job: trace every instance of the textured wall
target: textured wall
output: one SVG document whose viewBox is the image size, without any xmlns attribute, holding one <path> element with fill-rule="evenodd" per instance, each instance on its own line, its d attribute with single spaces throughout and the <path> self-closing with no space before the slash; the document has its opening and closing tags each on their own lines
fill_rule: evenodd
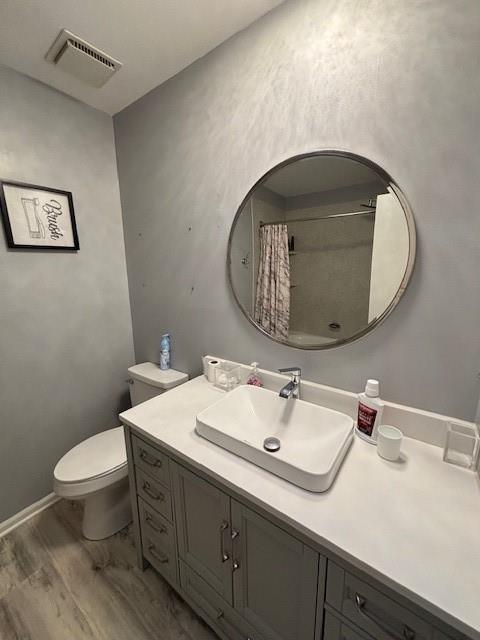
<svg viewBox="0 0 480 640">
<path fill-rule="evenodd" d="M 56 91 L 0 66 L 0 177 L 72 191 L 80 242 L 80 252 L 31 252 L 6 249 L 3 229 L 0 233 L 0 412 L 1 437 L 0 458 L 0 522 L 52 491 L 53 469 L 58 459 L 71 447 L 89 435 L 119 423 L 117 413 L 124 403 L 126 369 L 134 360 L 117 171 L 111 118 Z"/>
<path fill-rule="evenodd" d="M 471 419 L 478 399 L 477 371 L 480 364 L 480 241 L 480 155 L 478 45 L 480 38 L 480 3 L 476 0 L 443 0 L 297 0 L 286 3 L 119 114 L 114 119 L 137 360 L 156 358 L 158 336 L 165 327 L 172 329 L 175 342 L 175 366 L 192 373 L 200 370 L 200 355 L 207 352 L 247 362 L 258 360 L 267 368 L 300 364 L 306 378 L 353 390 L 362 388 L 367 377 L 379 377 L 385 398 Z M 256 332 L 235 306 L 228 285 L 225 266 L 228 232 L 237 208 L 247 191 L 268 168 L 291 155 L 322 148 L 339 148 L 367 156 L 391 174 L 407 194 L 416 218 L 419 244 L 416 267 L 410 287 L 396 311 L 370 335 L 348 346 L 323 352 L 302 352 L 275 344 Z"/>
</svg>

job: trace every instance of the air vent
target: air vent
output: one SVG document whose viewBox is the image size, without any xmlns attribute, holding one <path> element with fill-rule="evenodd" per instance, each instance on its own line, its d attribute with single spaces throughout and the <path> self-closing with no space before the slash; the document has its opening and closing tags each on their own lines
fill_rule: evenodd
<svg viewBox="0 0 480 640">
<path fill-rule="evenodd" d="M 98 88 L 102 87 L 121 66 L 121 63 L 70 32 L 63 29 L 46 55 L 46 60 L 52 63 L 91 86 Z"/>
<path fill-rule="evenodd" d="M 56 57 L 55 62 L 57 62 L 62 55 L 66 47 L 73 47 L 83 52 L 89 56 L 97 60 L 108 67 L 115 69 L 115 64 L 107 58 L 102 55 L 97 51 L 75 40 L 69 38 L 64 46 L 60 52 Z"/>
</svg>

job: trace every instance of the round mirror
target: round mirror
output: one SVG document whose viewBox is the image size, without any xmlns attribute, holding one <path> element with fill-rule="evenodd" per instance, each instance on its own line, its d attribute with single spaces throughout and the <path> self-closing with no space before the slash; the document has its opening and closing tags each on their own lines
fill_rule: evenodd
<svg viewBox="0 0 480 640">
<path fill-rule="evenodd" d="M 321 151 L 292 158 L 273 168 L 254 185 L 240 206 L 230 232 L 228 256 L 228 271 L 235 298 L 246 317 L 263 333 L 272 339 L 290 346 L 306 349 L 330 348 L 356 339 L 370 331 L 391 313 L 405 290 L 413 268 L 415 256 L 415 228 L 412 214 L 406 199 L 396 184 L 381 168 L 363 157 L 337 151 Z"/>
</svg>

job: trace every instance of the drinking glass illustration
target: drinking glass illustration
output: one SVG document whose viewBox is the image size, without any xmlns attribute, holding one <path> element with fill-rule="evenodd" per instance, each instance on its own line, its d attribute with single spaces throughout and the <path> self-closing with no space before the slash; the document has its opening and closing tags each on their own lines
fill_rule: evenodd
<svg viewBox="0 0 480 640">
<path fill-rule="evenodd" d="M 38 214 L 39 198 L 26 198 L 22 197 L 21 199 L 28 226 L 30 238 L 34 239 L 45 238 L 45 228 Z"/>
</svg>

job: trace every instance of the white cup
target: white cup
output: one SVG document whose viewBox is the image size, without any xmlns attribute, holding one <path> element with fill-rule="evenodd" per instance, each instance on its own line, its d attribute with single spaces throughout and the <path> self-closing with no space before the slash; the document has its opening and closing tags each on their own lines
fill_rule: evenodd
<svg viewBox="0 0 480 640">
<path fill-rule="evenodd" d="M 403 436 L 402 432 L 396 427 L 388 425 L 381 425 L 378 427 L 377 446 L 377 452 L 380 457 L 390 461 L 397 461 L 400 455 L 401 445 Z"/>
</svg>

